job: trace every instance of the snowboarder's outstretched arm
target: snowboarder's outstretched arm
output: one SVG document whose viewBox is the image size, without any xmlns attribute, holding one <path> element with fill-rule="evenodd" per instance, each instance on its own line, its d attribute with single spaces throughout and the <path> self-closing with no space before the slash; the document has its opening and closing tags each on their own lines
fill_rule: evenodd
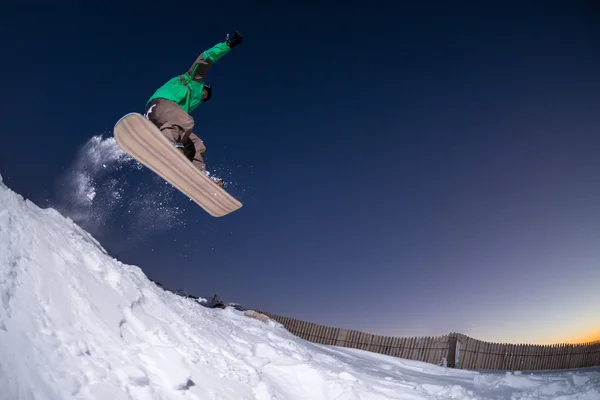
<svg viewBox="0 0 600 400">
<path fill-rule="evenodd" d="M 204 82 L 208 71 L 212 66 L 216 62 L 226 54 L 233 48 L 241 43 L 243 38 L 237 30 L 231 37 L 227 35 L 226 40 L 201 53 L 190 68 L 187 73 L 194 81 Z"/>
</svg>

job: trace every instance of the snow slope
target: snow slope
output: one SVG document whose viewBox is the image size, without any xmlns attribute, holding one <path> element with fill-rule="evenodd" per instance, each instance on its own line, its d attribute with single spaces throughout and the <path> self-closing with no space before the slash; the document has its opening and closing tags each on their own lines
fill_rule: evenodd
<svg viewBox="0 0 600 400">
<path fill-rule="evenodd" d="M 149 281 L 138 267 L 123 264 L 109 256 L 89 234 L 51 208 L 43 210 L 6 188 L 0 179 L 0 399 L 220 399 L 310 399 L 361 400 L 386 399 L 600 399 L 600 369 L 532 374 L 483 373 L 456 370 L 359 351 L 311 344 L 292 335 L 276 322 L 263 323 L 234 310 L 207 309 L 188 299 L 163 290 Z"/>
</svg>

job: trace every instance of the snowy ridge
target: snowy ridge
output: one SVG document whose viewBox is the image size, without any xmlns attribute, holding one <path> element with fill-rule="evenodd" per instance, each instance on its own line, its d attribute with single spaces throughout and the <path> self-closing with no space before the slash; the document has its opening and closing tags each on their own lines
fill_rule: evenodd
<svg viewBox="0 0 600 400">
<path fill-rule="evenodd" d="M 600 369 L 533 374 L 483 373 L 456 370 L 355 350 L 330 347 L 308 343 L 290 334 L 280 324 L 270 321 L 265 324 L 230 308 L 224 310 L 204 308 L 193 301 L 163 290 L 151 282 L 138 267 L 124 264 L 112 258 L 92 236 L 53 209 L 41 209 L 8 189 L 0 179 L 0 399 L 220 399 L 325 399 L 348 400 L 403 399 L 600 399 Z"/>
</svg>

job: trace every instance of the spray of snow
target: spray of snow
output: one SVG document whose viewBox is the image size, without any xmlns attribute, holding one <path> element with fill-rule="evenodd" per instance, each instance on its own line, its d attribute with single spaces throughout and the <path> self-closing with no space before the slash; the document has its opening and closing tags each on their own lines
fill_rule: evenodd
<svg viewBox="0 0 600 400">
<path fill-rule="evenodd" d="M 164 290 L 150 281 L 138 267 L 124 264 L 112 258 L 89 233 L 53 209 L 41 209 L 5 187 L 0 178 L 0 399 L 37 399 L 42 400 L 77 399 L 213 399 L 226 400 L 309 399 L 313 400 L 458 399 L 561 399 L 594 400 L 600 398 L 600 368 L 542 373 L 487 373 L 458 370 L 361 351 L 309 343 L 292 335 L 281 325 L 272 321 L 260 322 L 233 308 L 205 309 L 195 301 Z"/>
<path fill-rule="evenodd" d="M 57 189 L 58 199 L 52 206 L 90 232 L 97 233 L 116 221 L 125 221 L 130 224 L 133 232 L 140 236 L 154 232 L 169 229 L 184 223 L 180 217 L 184 210 L 174 204 L 174 198 L 179 194 L 176 190 L 154 174 L 146 170 L 143 166 L 121 150 L 113 137 L 105 138 L 98 135 L 92 137 L 79 151 L 75 160 L 64 176 L 60 178 Z"/>
<path fill-rule="evenodd" d="M 245 185 L 241 184 L 239 180 L 241 171 L 247 174 L 249 170 L 252 172 L 253 166 L 244 167 L 240 165 L 233 167 L 234 163 L 230 162 L 231 163 L 224 164 L 210 165 L 208 170 L 206 171 L 206 175 L 214 181 L 223 180 L 226 190 L 235 197 L 241 201 L 244 200 L 247 189 Z"/>
</svg>

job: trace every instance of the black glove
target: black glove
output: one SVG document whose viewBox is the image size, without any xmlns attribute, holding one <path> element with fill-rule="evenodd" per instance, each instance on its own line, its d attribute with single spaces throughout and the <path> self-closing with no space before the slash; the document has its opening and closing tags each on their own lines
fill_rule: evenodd
<svg viewBox="0 0 600 400">
<path fill-rule="evenodd" d="M 243 38 L 239 31 L 236 31 L 231 38 L 229 34 L 227 34 L 226 39 L 226 43 L 230 48 L 234 48 L 242 42 Z"/>
</svg>

